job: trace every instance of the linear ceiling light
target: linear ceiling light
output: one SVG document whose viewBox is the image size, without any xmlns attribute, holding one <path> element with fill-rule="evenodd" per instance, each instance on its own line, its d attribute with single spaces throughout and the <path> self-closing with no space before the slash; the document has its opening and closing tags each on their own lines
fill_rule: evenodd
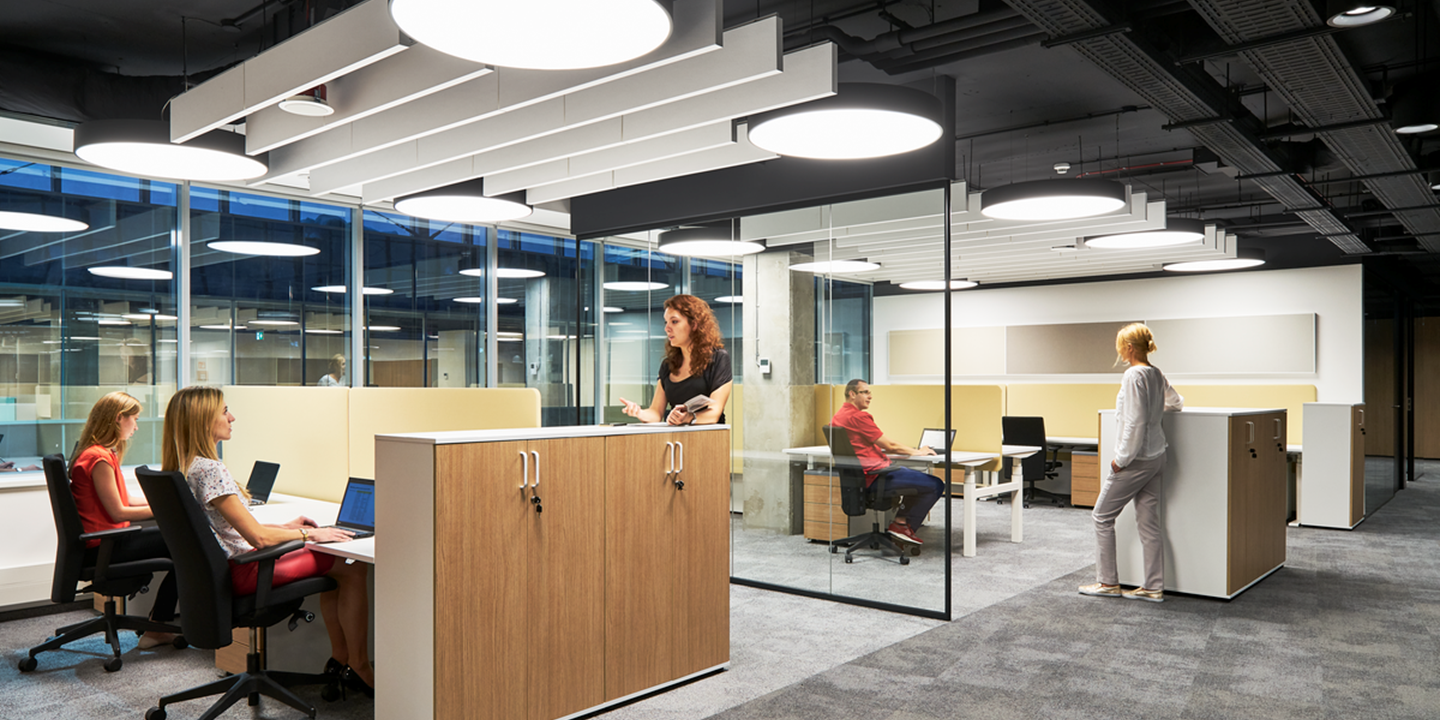
<svg viewBox="0 0 1440 720">
<path fill-rule="evenodd" d="M 793 271 L 811 272 L 817 274 L 848 273 L 855 273 L 871 271 L 879 269 L 881 264 L 856 260 L 828 260 L 803 263 L 791 265 L 789 269 Z"/>
<path fill-rule="evenodd" d="M 1236 257 L 1211 260 L 1193 261 L 1167 264 L 1163 266 L 1164 271 L 1181 272 L 1201 272 L 1235 270 L 1258 266 L 1265 263 L 1265 255 L 1262 249 L 1239 249 Z"/>
<path fill-rule="evenodd" d="M 297 244 L 260 241 L 211 241 L 206 246 L 212 249 L 223 252 L 246 255 L 277 257 L 299 257 L 315 255 L 320 253 L 320 249 Z"/>
<path fill-rule="evenodd" d="M 251 179 L 265 174 L 268 169 L 263 156 L 251 157 L 244 155 L 245 138 L 235 133 L 215 130 L 182 144 L 171 143 L 169 122 L 145 120 L 101 120 L 82 123 L 74 129 L 74 153 L 88 163 L 130 174 L 185 180 L 214 181 Z"/>
<path fill-rule="evenodd" d="M 1014 183 L 983 191 L 981 199 L 981 211 L 985 216 L 996 219 L 1030 221 L 1042 221 L 1072 219 L 1095 216 L 1120 209 L 1126 205 L 1126 190 L 1123 185 L 1109 180 L 1087 179 L 1049 179 Z"/>
<path fill-rule="evenodd" d="M 748 139 L 756 146 L 776 154 L 817 159 L 858 159 L 888 156 L 914 151 L 934 143 L 941 136 L 943 112 L 939 100 L 932 95 L 912 88 L 874 83 L 841 83 L 833 96 L 760 114 L 751 118 L 748 127 Z"/>
<path fill-rule="evenodd" d="M 325 286 L 312 287 L 312 291 L 324 293 L 339 294 L 343 294 L 348 292 L 348 288 L 343 285 L 329 285 Z M 393 294 L 394 290 L 386 288 L 372 287 L 362 287 L 362 295 L 384 295 Z"/>
<path fill-rule="evenodd" d="M 761 252 L 766 248 L 763 242 L 732 239 L 728 228 L 708 227 L 690 227 L 661 232 L 659 236 L 658 251 L 669 254 L 683 256 L 718 257 L 729 257 L 754 254 Z"/>
<path fill-rule="evenodd" d="M 173 273 L 169 271 L 127 266 L 99 266 L 88 268 L 88 272 L 97 276 L 120 279 L 141 280 L 169 280 L 173 278 Z"/>
<path fill-rule="evenodd" d="M 1355 0 L 1332 0 L 1327 4 L 1328 16 L 1327 22 L 1330 26 L 1346 28 L 1363 26 L 1381 21 L 1393 15 L 1395 11 L 1394 7 L 1386 5 L 1376 5 L 1359 2 Z"/>
<path fill-rule="evenodd" d="M 391 0 L 390 9 L 394 21 L 408 36 L 445 54 L 495 66 L 549 70 L 589 68 L 611 65 L 645 55 L 660 46 L 671 34 L 671 19 L 665 3 L 654 0 L 472 0 Z"/>
<path fill-rule="evenodd" d="M 1115 249 L 1137 249 L 1173 246 L 1201 240 L 1204 236 L 1205 225 L 1202 221 L 1184 218 L 1168 218 L 1164 229 L 1110 235 L 1091 238 L 1085 241 L 1085 245 L 1092 248 Z"/>
<path fill-rule="evenodd" d="M 604 283 L 603 287 L 608 290 L 625 291 L 652 291 L 665 289 L 669 287 L 666 283 L 643 281 L 613 281 Z"/>
<path fill-rule="evenodd" d="M 944 290 L 946 285 L 945 280 L 923 280 L 900 283 L 899 287 L 906 290 L 937 291 Z M 978 286 L 979 283 L 967 280 L 950 280 L 949 285 L 950 289 L 955 290 L 970 289 Z"/>
<path fill-rule="evenodd" d="M 343 331 L 334 329 L 316 328 L 307 328 L 305 331 L 306 334 L 315 334 L 332 335 L 343 334 Z"/>
<path fill-rule="evenodd" d="M 483 297 L 459 297 L 453 298 L 453 302 L 468 304 L 479 304 L 484 302 Z"/>
<path fill-rule="evenodd" d="M 87 223 L 61 216 L 27 212 L 0 210 L 0 229 L 30 232 L 76 232 L 88 229 Z"/>
<path fill-rule="evenodd" d="M 451 222 L 479 223 L 508 221 L 528 217 L 534 209 L 525 202 L 525 191 L 519 191 L 492 197 L 485 196 L 482 178 L 410 195 L 395 199 L 394 206 L 397 211 L 415 217 Z"/>
</svg>

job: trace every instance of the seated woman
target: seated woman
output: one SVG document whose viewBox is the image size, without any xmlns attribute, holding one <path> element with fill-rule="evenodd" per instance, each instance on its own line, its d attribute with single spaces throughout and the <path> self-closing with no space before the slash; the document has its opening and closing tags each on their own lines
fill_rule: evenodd
<svg viewBox="0 0 1440 720">
<path fill-rule="evenodd" d="M 256 549 L 298 539 L 314 542 L 332 542 L 349 540 L 352 534 L 337 528 L 317 528 L 315 521 L 302 516 L 281 525 L 261 524 L 251 513 L 246 491 L 238 486 L 218 456 L 217 443 L 231 439 L 234 417 L 229 411 L 222 392 L 215 387 L 192 386 L 177 391 L 168 405 L 164 422 L 162 469 L 183 472 L 192 492 L 200 503 L 220 544 L 230 559 Z M 374 678 L 368 655 L 369 600 L 367 586 L 368 564 L 349 564 L 306 547 L 283 555 L 274 566 L 273 586 L 278 587 L 302 578 L 327 575 L 338 581 L 339 589 L 320 594 L 321 609 L 332 650 L 323 673 L 373 697 Z M 231 564 L 232 587 L 237 594 L 252 594 L 257 587 L 258 564 Z"/>
<path fill-rule="evenodd" d="M 74 497 L 83 530 L 87 533 L 128 527 L 131 521 L 147 520 L 153 516 L 147 503 L 132 501 L 120 470 L 129 440 L 137 430 L 141 403 L 126 393 L 117 391 L 105 395 L 92 407 L 77 446 L 79 454 L 70 462 L 71 492 Z M 125 562 L 156 558 L 169 558 L 170 554 L 158 528 L 152 527 L 116 537 L 111 562 Z M 156 594 L 150 617 L 154 622 L 171 623 L 175 617 L 177 598 L 176 582 L 173 573 L 167 573 Z M 139 639 L 138 648 L 145 649 L 172 642 L 176 636 L 172 633 L 146 631 Z M 94 564 L 101 542 L 98 538 L 87 541 L 86 563 Z"/>
</svg>

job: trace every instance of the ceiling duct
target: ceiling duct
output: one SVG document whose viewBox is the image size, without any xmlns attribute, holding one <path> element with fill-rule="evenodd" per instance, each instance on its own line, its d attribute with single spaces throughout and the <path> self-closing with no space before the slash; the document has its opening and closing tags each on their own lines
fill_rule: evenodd
<svg viewBox="0 0 1440 720">
<path fill-rule="evenodd" d="M 891 75 L 897 75 L 930 68 L 967 58 L 1037 44 L 1046 34 L 1012 9 L 1003 8 L 945 20 L 922 27 L 901 29 L 883 33 L 869 40 L 855 37 L 832 25 L 819 26 L 804 36 L 807 44 L 813 37 L 835 42 L 842 51 Z"/>
</svg>

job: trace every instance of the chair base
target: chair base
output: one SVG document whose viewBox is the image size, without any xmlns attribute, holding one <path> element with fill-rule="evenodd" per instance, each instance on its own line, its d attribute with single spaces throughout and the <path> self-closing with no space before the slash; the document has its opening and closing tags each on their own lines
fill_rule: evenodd
<svg viewBox="0 0 1440 720">
<path fill-rule="evenodd" d="M 1065 507 L 1068 503 L 1070 495 L 1064 494 L 1060 494 L 1037 488 L 1031 486 L 1024 489 L 1024 501 L 1026 507 L 1038 498 L 1054 503 L 1060 507 Z"/>
<path fill-rule="evenodd" d="M 122 665 L 119 632 L 125 630 L 141 632 L 150 631 L 180 634 L 181 627 L 157 622 L 142 617 L 117 614 L 114 597 L 106 597 L 104 615 L 59 628 L 51 639 L 29 650 L 28 657 L 20 661 L 19 668 L 23 673 L 33 670 L 38 666 L 37 655 L 85 638 L 97 633 L 104 633 L 106 641 L 113 653 L 113 658 L 104 664 L 104 669 L 110 672 L 118 671 Z M 183 641 L 179 641 L 178 647 L 183 647 Z"/>
<path fill-rule="evenodd" d="M 333 679 L 325 675 L 264 670 L 260 665 L 260 654 L 253 651 L 247 654 L 247 671 L 161 698 L 156 706 L 146 711 L 145 720 L 165 720 L 166 714 L 165 705 L 216 695 L 222 695 L 198 720 L 213 720 L 242 699 L 247 699 L 250 706 L 257 706 L 261 695 L 280 701 L 314 719 L 317 711 L 288 688 L 297 686 L 329 684 Z"/>
<path fill-rule="evenodd" d="M 845 563 L 853 563 L 853 553 L 857 550 L 868 549 L 877 549 L 881 551 L 878 557 L 888 560 L 887 551 L 897 556 L 898 563 L 902 565 L 909 565 L 909 559 L 905 550 L 900 547 L 888 534 L 880 530 L 878 523 L 873 523 L 871 531 L 830 542 L 830 553 L 837 553 L 840 547 L 846 548 L 845 557 Z"/>
</svg>

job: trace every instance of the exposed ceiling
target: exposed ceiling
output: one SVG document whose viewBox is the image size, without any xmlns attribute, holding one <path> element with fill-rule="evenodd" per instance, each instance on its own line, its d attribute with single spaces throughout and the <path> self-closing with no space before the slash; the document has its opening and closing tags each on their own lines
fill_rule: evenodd
<svg viewBox="0 0 1440 720">
<path fill-rule="evenodd" d="M 1323 34 L 1323 10 L 1309 0 L 902 0 L 726 1 L 712 28 L 726 32 L 719 51 L 700 48 L 706 18 L 680 18 L 714 2 L 677 0 L 677 34 L 690 43 L 686 60 L 637 70 L 629 87 L 694 97 L 681 103 L 603 108 L 608 117 L 652 120 L 656 138 L 637 160 L 634 138 L 606 141 L 599 123 L 560 123 L 541 133 L 520 134 L 499 154 L 483 143 L 439 156 L 417 141 L 411 151 L 375 152 L 320 164 L 292 138 L 315 130 L 270 132 L 260 110 L 250 115 L 246 133 L 272 150 L 273 185 L 338 191 L 375 201 L 473 173 L 531 191 L 561 210 L 564 198 L 617 186 L 616 173 L 661 183 L 668 174 L 624 169 L 667 166 L 671 174 L 724 166 L 724 160 L 674 167 L 677 155 L 739 154 L 746 163 L 759 158 L 698 117 L 740 118 L 763 107 L 753 91 L 716 89 L 775 86 L 812 44 L 828 40 L 839 58 L 838 80 L 922 84 L 943 76 L 955 81 L 955 174 L 970 192 L 1017 181 L 1053 177 L 1055 163 L 1070 163 L 1069 176 L 1113 177 L 1174 213 L 1220 223 L 1243 246 L 1267 249 L 1271 268 L 1381 258 L 1428 304 L 1440 304 L 1440 210 L 1426 170 L 1440 170 L 1440 134 L 1399 137 L 1383 122 L 1394 100 L 1412 84 L 1436 92 L 1423 73 L 1440 71 L 1440 0 L 1402 1 L 1399 17 L 1373 26 Z M 351 0 L 217 0 L 199 5 L 163 0 L 33 0 L 0 6 L 0 110 L 67 121 L 154 113 L 188 82 L 200 84 L 358 3 Z M 424 64 L 433 87 L 482 86 L 505 77 L 536 78 L 435 60 Z M 755 48 L 778 39 L 786 72 L 766 69 L 762 52 L 730 52 L 742 43 Z M 505 125 L 481 111 L 475 129 L 546 121 L 543 115 L 516 115 Z M 591 174 L 571 178 L 575 148 L 588 143 Z M 1145 272 L 1145 267 L 1104 266 L 1087 276 Z M 813 92 L 797 80 L 769 99 Z M 685 133 L 660 132 L 687 112 Z M 583 77 L 561 95 L 585 98 Z M 450 149 L 467 136 L 458 130 L 443 136 Z M 419 57 L 412 47 L 385 61 Z M 589 98 L 611 98 L 615 93 L 591 88 Z M 377 179 L 356 186 L 354 172 Z M 413 170 L 420 155 L 429 166 Z"/>
</svg>

